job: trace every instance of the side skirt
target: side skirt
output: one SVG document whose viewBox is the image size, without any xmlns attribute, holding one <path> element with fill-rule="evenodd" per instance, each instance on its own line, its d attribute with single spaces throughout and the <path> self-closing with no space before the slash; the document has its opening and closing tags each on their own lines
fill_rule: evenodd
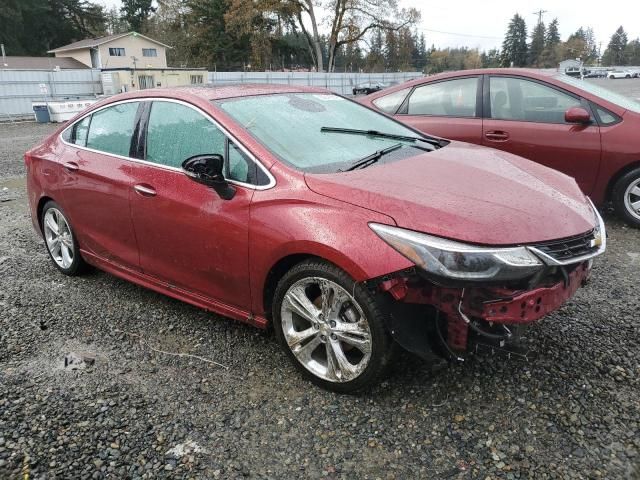
<svg viewBox="0 0 640 480">
<path fill-rule="evenodd" d="M 154 291 L 185 302 L 197 307 L 249 324 L 262 329 L 267 328 L 268 322 L 266 318 L 258 316 L 254 316 L 251 312 L 234 307 L 169 284 L 146 274 L 129 269 L 98 256 L 85 250 L 81 250 L 82 257 L 88 263 L 99 269 L 118 277 Z"/>
</svg>

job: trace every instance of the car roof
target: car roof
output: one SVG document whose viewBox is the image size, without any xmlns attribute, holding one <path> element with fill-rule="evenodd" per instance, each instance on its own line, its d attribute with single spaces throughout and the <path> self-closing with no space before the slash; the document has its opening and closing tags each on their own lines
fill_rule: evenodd
<svg viewBox="0 0 640 480">
<path fill-rule="evenodd" d="M 546 79 L 559 73 L 556 69 L 541 69 L 519 68 L 487 68 L 485 69 L 475 69 L 444 72 L 426 77 L 422 77 L 400 84 L 405 87 L 423 83 L 427 79 L 431 81 L 439 79 L 443 79 L 462 76 L 487 75 L 497 74 L 506 75 L 525 75 L 533 78 Z"/>
<path fill-rule="evenodd" d="M 288 93 L 331 93 L 330 91 L 317 87 L 295 86 L 283 84 L 224 84 L 222 85 L 210 85 L 156 88 L 133 92 L 126 94 L 128 98 L 156 96 L 181 98 L 187 96 L 195 96 L 210 101 L 230 98 L 261 95 Z"/>
</svg>

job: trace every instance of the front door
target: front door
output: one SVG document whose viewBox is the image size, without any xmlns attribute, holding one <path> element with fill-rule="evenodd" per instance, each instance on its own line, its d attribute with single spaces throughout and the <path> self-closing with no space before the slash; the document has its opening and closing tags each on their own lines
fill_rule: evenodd
<svg viewBox="0 0 640 480">
<path fill-rule="evenodd" d="M 483 145 L 507 151 L 550 167 L 575 178 L 580 187 L 586 194 L 590 194 L 595 184 L 601 157 L 601 144 L 599 127 L 595 121 L 588 125 L 572 124 L 566 123 L 564 118 L 566 110 L 575 106 L 590 108 L 580 98 L 545 83 L 519 77 L 501 76 L 491 76 L 486 84 L 488 89 L 485 106 L 485 118 L 483 122 Z"/>
<path fill-rule="evenodd" d="M 479 93 L 480 77 L 476 76 L 470 76 L 429 83 L 416 87 L 404 104 L 396 116 L 397 119 L 425 133 L 450 139 L 480 144 L 482 135 L 481 100 Z"/>
<path fill-rule="evenodd" d="M 76 233 L 81 249 L 91 252 L 103 258 L 131 269 L 138 269 L 138 251 L 130 215 L 129 198 L 132 183 L 131 176 L 130 148 L 140 102 L 126 102 L 101 109 L 75 123 L 69 132 L 64 133 L 68 151 L 64 154 L 63 193 L 63 206 L 72 224 L 78 226 Z"/>
<path fill-rule="evenodd" d="M 208 154 L 225 154 L 227 149 L 226 136 L 214 124 L 197 109 L 182 103 L 157 100 L 152 103 L 148 117 L 146 131 L 145 163 L 140 162 L 134 166 L 132 174 L 135 179 L 131 195 L 131 211 L 140 252 L 140 263 L 144 272 L 170 285 L 180 287 L 231 306 L 245 307 L 250 304 L 248 253 L 249 209 L 254 190 L 238 185 L 235 197 L 224 201 L 213 189 L 189 179 L 180 169 L 183 161 L 195 155 Z M 236 167 L 236 171 L 247 176 L 246 169 Z"/>
</svg>

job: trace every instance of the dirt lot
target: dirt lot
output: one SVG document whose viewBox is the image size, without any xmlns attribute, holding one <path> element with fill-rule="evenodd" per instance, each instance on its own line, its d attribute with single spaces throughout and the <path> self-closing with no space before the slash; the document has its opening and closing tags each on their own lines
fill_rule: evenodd
<svg viewBox="0 0 640 480">
<path fill-rule="evenodd" d="M 34 478 L 415 478 L 609 478 L 640 478 L 640 295 L 640 231 L 628 229 L 608 213 L 609 249 L 606 256 L 596 262 L 593 281 L 563 308 L 529 331 L 529 362 L 481 356 L 459 365 L 432 365 L 406 354 L 397 365 L 391 378 L 380 387 L 362 396 L 339 396 L 317 389 L 300 378 L 270 335 L 245 325 L 212 315 L 97 271 L 80 278 L 67 278 L 56 272 L 46 254 L 44 244 L 32 230 L 26 205 L 22 153 L 55 127 L 30 124 L 0 125 L 0 478 L 17 478 L 23 472 Z M 96 363 L 78 371 L 64 368 L 64 358 L 71 352 L 93 355 Z"/>
</svg>

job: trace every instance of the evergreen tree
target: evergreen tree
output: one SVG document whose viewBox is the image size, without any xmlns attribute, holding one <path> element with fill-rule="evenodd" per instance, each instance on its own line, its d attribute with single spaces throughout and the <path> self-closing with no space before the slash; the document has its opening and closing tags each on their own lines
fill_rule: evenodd
<svg viewBox="0 0 640 480">
<path fill-rule="evenodd" d="M 505 37 L 502 48 L 502 62 L 503 66 L 507 66 L 522 67 L 526 65 L 528 52 L 527 37 L 527 32 L 525 20 L 518 14 L 516 13 L 510 22 Z"/>
<path fill-rule="evenodd" d="M 152 0 L 122 0 L 122 6 L 120 10 L 123 18 L 127 23 L 132 31 L 142 32 L 144 24 L 152 13 L 156 10 L 152 4 Z"/>
<path fill-rule="evenodd" d="M 385 71 L 389 71 L 393 72 L 397 71 L 399 67 L 398 50 L 398 44 L 397 33 L 392 30 L 388 30 L 385 35 L 384 60 L 385 58 Z"/>
<path fill-rule="evenodd" d="M 546 30 L 544 23 L 541 20 L 534 28 L 531 35 L 531 42 L 529 48 L 529 65 L 537 67 L 541 66 L 543 52 L 545 48 Z"/>
<path fill-rule="evenodd" d="M 384 67 L 385 63 L 383 50 L 384 43 L 381 29 L 377 29 L 372 36 L 370 43 L 370 48 L 366 60 L 367 70 L 377 72 L 384 71 Z"/>
<path fill-rule="evenodd" d="M 0 10 L 0 43 L 5 44 L 7 55 L 45 55 L 48 50 L 79 40 L 104 35 L 105 31 L 105 16 L 103 6 L 84 0 L 3 0 Z"/>
<path fill-rule="evenodd" d="M 546 32 L 545 39 L 545 48 L 553 48 L 561 42 L 561 38 L 559 32 L 559 23 L 557 18 L 554 18 L 552 22 L 550 23 Z"/>
<path fill-rule="evenodd" d="M 545 36 L 544 49 L 542 53 L 538 58 L 538 66 L 544 68 L 551 68 L 556 67 L 561 59 L 560 58 L 559 45 L 561 44 L 561 40 L 559 32 L 559 25 L 556 17 L 548 26 Z"/>
<path fill-rule="evenodd" d="M 602 59 L 602 64 L 606 66 L 626 65 L 626 59 L 625 52 L 628 42 L 628 36 L 621 25 L 612 36 L 607 48 Z"/>
<path fill-rule="evenodd" d="M 638 39 L 633 40 L 628 43 L 626 47 L 625 52 L 626 63 L 629 65 L 640 65 L 640 39 L 636 38 Z"/>
</svg>

